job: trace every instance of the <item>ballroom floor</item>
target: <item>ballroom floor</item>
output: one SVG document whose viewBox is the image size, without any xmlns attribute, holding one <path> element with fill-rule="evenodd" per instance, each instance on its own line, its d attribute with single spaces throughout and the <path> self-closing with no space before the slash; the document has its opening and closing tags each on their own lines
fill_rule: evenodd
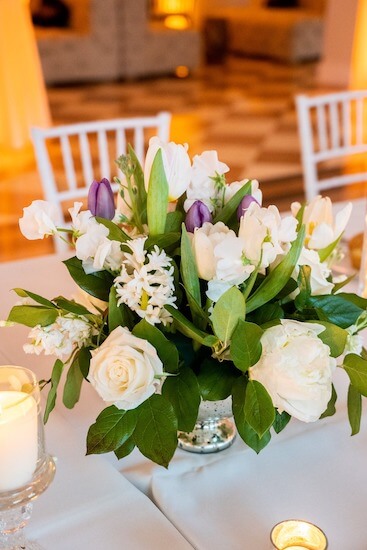
<svg viewBox="0 0 367 550">
<path fill-rule="evenodd" d="M 295 94 L 328 91 L 317 87 L 315 75 L 317 68 L 316 64 L 286 65 L 257 60 L 229 57 L 223 65 L 208 65 L 186 79 L 167 77 L 130 82 L 78 85 L 49 88 L 48 95 L 54 124 L 129 116 L 154 114 L 162 109 L 173 113 L 171 137 L 175 142 L 188 142 L 191 155 L 210 149 L 216 149 L 220 159 L 230 165 L 229 182 L 246 177 L 258 179 L 262 185 L 265 204 L 274 203 L 282 210 L 288 209 L 291 201 L 303 199 L 301 168 L 294 101 Z M 42 190 L 32 154 L 30 150 L 27 155 L 3 166 L 0 159 L 0 262 L 51 252 L 53 248 L 51 240 L 31 242 L 25 240 L 19 232 L 17 223 L 23 208 L 36 198 L 42 198 Z"/>
</svg>

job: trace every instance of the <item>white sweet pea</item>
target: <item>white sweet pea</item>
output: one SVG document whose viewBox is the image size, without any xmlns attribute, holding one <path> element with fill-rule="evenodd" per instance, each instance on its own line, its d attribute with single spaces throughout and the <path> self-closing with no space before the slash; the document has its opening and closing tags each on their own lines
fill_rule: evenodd
<svg viewBox="0 0 367 550">
<path fill-rule="evenodd" d="M 183 145 L 172 142 L 166 143 L 162 142 L 156 135 L 150 139 L 145 162 L 144 175 L 146 188 L 148 190 L 150 175 L 154 159 L 158 151 L 161 150 L 162 154 L 163 165 L 169 188 L 169 201 L 173 201 L 179 198 L 186 190 L 189 184 L 191 175 L 191 163 L 190 158 L 187 152 L 188 144 Z"/>
<path fill-rule="evenodd" d="M 324 344 L 318 336 L 324 329 L 323 325 L 281 319 L 281 323 L 266 330 L 261 338 L 262 350 L 261 358 L 254 366 L 249 369 L 250 380 L 256 380 L 264 386 L 270 395 L 274 405 L 280 413 L 284 411 L 304 422 L 313 422 L 317 420 L 327 407 L 332 391 L 332 376 L 336 366 L 336 360 L 330 356 L 330 348 Z"/>
<path fill-rule="evenodd" d="M 311 295 L 322 295 L 331 294 L 334 284 L 334 283 L 327 280 L 331 276 L 331 271 L 326 264 L 320 261 L 319 254 L 314 250 L 309 250 L 303 247 L 296 266 L 302 266 L 306 265 L 311 268 L 310 279 Z M 292 275 L 294 279 L 297 279 L 299 271 L 299 267 L 297 267 Z"/>
<path fill-rule="evenodd" d="M 244 179 L 244 180 L 233 182 L 227 185 L 226 184 L 224 195 L 224 201 L 225 205 L 246 183 L 248 183 L 249 179 Z M 256 200 L 261 206 L 262 202 L 262 192 L 259 188 L 259 182 L 256 180 L 251 180 L 251 189 L 249 194 L 256 199 Z"/>
<path fill-rule="evenodd" d="M 352 204 L 348 203 L 345 207 L 336 214 L 334 219 L 332 207 L 332 203 L 329 197 L 316 196 L 304 209 L 303 222 L 306 227 L 306 246 L 310 249 L 320 250 L 328 246 L 341 236 L 349 220 L 352 209 Z M 296 216 L 301 207 L 300 203 L 296 202 L 291 205 L 292 214 Z"/>
<path fill-rule="evenodd" d="M 21 233 L 29 240 L 33 240 L 42 239 L 46 236 L 56 234 L 57 230 L 56 225 L 59 215 L 57 207 L 53 204 L 43 200 L 34 200 L 30 206 L 23 208 L 23 217 L 19 219 L 19 225 Z"/>
<path fill-rule="evenodd" d="M 108 269 L 112 271 L 116 271 L 121 268 L 122 262 L 124 255 L 121 249 L 121 242 L 111 240 L 105 237 L 100 243 L 96 251 L 94 256 L 93 267 L 98 270 Z"/>
<path fill-rule="evenodd" d="M 262 269 L 267 267 L 274 262 L 278 255 L 282 255 L 288 251 L 289 245 L 297 236 L 296 230 L 297 222 L 292 216 L 281 218 L 277 207 L 272 205 L 267 208 L 262 208 L 255 202 L 250 204 L 246 214 L 242 217 L 240 222 L 239 237 L 242 241 L 243 245 L 243 251 L 245 258 L 255 265 L 259 265 Z"/>
<path fill-rule="evenodd" d="M 157 354 L 156 349 L 146 340 L 136 337 L 126 328 L 119 326 L 110 333 L 110 334 L 100 347 L 92 352 L 88 379 L 97 392 L 106 403 L 113 404 L 120 409 L 129 410 L 137 407 L 155 392 L 160 383 L 155 377 L 163 374 L 163 365 Z"/>
<path fill-rule="evenodd" d="M 243 261 L 243 256 L 242 252 L 243 244 L 233 231 L 228 228 L 223 222 L 219 222 L 214 225 L 209 222 L 205 222 L 201 228 L 197 228 L 191 236 L 191 241 L 198 272 L 199 278 L 209 281 L 207 295 L 212 301 L 217 301 L 222 294 L 231 286 L 238 285 L 245 281 L 250 275 L 254 269 L 253 265 Z"/>
<path fill-rule="evenodd" d="M 206 151 L 199 155 L 194 156 L 193 161 L 191 177 L 191 181 L 186 191 L 187 195 L 184 205 L 186 213 L 195 201 L 199 200 L 207 206 L 210 212 L 213 212 L 217 206 L 218 196 L 222 189 L 221 197 L 222 198 L 225 183 L 223 181 L 221 185 L 215 182 L 213 178 L 217 178 L 229 171 L 229 167 L 224 163 L 218 160 L 217 151 Z"/>
</svg>

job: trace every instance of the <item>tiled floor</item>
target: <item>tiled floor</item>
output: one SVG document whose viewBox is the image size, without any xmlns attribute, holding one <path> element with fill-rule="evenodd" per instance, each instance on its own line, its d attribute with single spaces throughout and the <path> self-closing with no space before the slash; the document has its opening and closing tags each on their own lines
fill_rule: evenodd
<svg viewBox="0 0 367 550">
<path fill-rule="evenodd" d="M 294 96 L 298 93 L 314 91 L 325 91 L 315 87 L 315 64 L 307 64 L 290 66 L 261 61 L 229 57 L 225 64 L 207 66 L 185 80 L 169 77 L 131 82 L 109 83 L 50 88 L 48 94 L 54 124 L 129 116 L 154 114 L 163 109 L 173 113 L 171 138 L 177 142 L 188 142 L 191 155 L 210 149 L 218 150 L 219 158 L 230 166 L 229 181 L 233 181 L 246 177 L 259 179 L 263 189 L 265 205 L 274 202 L 281 209 L 287 209 L 292 200 L 300 200 L 303 196 L 297 124 L 294 108 Z M 24 160 L 17 160 L 7 167 L 0 165 L 0 262 L 50 252 L 53 248 L 50 240 L 31 242 L 25 240 L 19 233 L 17 221 L 22 212 L 22 207 L 29 204 L 33 199 L 42 198 L 42 189 L 32 155 Z"/>
</svg>

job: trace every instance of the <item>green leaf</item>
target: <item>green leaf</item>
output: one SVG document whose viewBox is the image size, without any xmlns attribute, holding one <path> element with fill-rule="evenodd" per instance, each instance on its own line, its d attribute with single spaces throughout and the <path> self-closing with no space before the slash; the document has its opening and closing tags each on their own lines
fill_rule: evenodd
<svg viewBox="0 0 367 550">
<path fill-rule="evenodd" d="M 119 448 L 130 438 L 134 431 L 137 421 L 137 414 L 136 409 L 125 411 L 119 409 L 113 405 L 102 411 L 97 418 L 95 423 L 89 428 L 87 436 L 87 454 L 99 454 L 113 451 Z"/>
<path fill-rule="evenodd" d="M 145 244 L 145 248 L 150 251 L 155 245 L 162 249 L 166 249 L 174 244 L 179 242 L 181 236 L 181 232 L 166 232 L 168 233 L 153 236 L 149 236 Z"/>
<path fill-rule="evenodd" d="M 37 294 L 31 292 L 24 289 L 19 288 L 15 288 L 13 289 L 19 297 L 28 297 L 40 304 L 49 308 L 54 308 L 56 307 L 54 303 L 53 302 L 42 297 Z"/>
<path fill-rule="evenodd" d="M 246 394 L 247 380 L 245 376 L 240 376 L 233 385 L 232 396 L 232 403 L 233 413 L 238 433 L 245 443 L 257 453 L 259 453 L 269 442 L 271 438 L 270 431 L 266 432 L 261 439 L 253 429 L 246 420 L 245 410 Z"/>
<path fill-rule="evenodd" d="M 183 221 L 183 217 L 184 217 L 182 212 L 176 210 L 172 212 L 170 212 L 167 214 L 165 230 L 164 232 L 167 233 L 174 232 L 172 233 L 177 233 L 177 232 L 181 234 L 181 225 Z"/>
<path fill-rule="evenodd" d="M 246 371 L 259 360 L 262 352 L 262 348 L 260 340 L 263 334 L 263 330 L 258 325 L 241 320 L 240 320 L 232 336 L 230 350 L 231 358 L 237 368 L 244 372 Z"/>
<path fill-rule="evenodd" d="M 201 307 L 201 299 L 199 279 L 195 260 L 190 241 L 184 224 L 182 224 L 181 251 L 181 273 L 184 286 L 190 296 L 189 301 L 190 306 L 191 296 L 195 302 Z"/>
<path fill-rule="evenodd" d="M 129 455 L 133 451 L 135 447 L 135 443 L 133 439 L 133 437 L 130 437 L 124 444 L 117 448 L 114 452 L 115 455 L 119 460 Z"/>
<path fill-rule="evenodd" d="M 168 184 L 164 168 L 161 149 L 159 149 L 154 159 L 150 175 L 147 199 L 147 213 L 149 230 L 149 234 L 152 236 L 163 234 L 165 229 L 168 203 Z"/>
<path fill-rule="evenodd" d="M 70 313 L 73 313 L 77 315 L 91 315 L 91 313 L 88 309 L 74 301 L 66 299 L 61 296 L 54 299 L 55 302 L 59 308 L 64 310 Z"/>
<path fill-rule="evenodd" d="M 67 408 L 72 409 L 79 400 L 82 384 L 84 377 L 80 367 L 79 361 L 80 351 L 76 356 L 74 360 L 69 368 L 66 379 L 63 392 L 63 403 Z"/>
<path fill-rule="evenodd" d="M 123 304 L 119 306 L 117 304 L 117 296 L 116 289 L 113 285 L 110 290 L 109 298 L 108 315 L 108 322 L 109 332 L 112 332 L 115 328 L 119 326 L 126 327 L 130 327 L 130 313 L 127 307 Z"/>
<path fill-rule="evenodd" d="M 258 325 L 262 325 L 269 322 L 273 320 L 278 320 L 284 318 L 284 312 L 281 306 L 277 302 L 265 304 L 253 312 L 251 319 L 254 323 Z"/>
<path fill-rule="evenodd" d="M 275 419 L 273 423 L 273 427 L 276 433 L 278 434 L 286 427 L 289 422 L 291 418 L 291 417 L 285 410 L 281 413 L 279 413 L 276 409 L 275 411 Z"/>
<path fill-rule="evenodd" d="M 276 297 L 279 292 L 285 287 L 293 272 L 296 265 L 304 243 L 305 230 L 304 226 L 302 226 L 295 241 L 292 244 L 290 249 L 284 258 L 266 277 L 260 285 L 248 300 L 246 305 L 248 313 L 260 307 L 271 300 Z"/>
<path fill-rule="evenodd" d="M 340 356 L 344 352 L 346 343 L 347 342 L 348 332 L 345 330 L 333 324 L 326 321 L 314 321 L 310 320 L 309 322 L 318 324 L 324 326 L 326 329 L 317 336 L 323 341 L 323 343 L 329 346 L 331 356 L 335 358 Z"/>
<path fill-rule="evenodd" d="M 51 377 L 51 387 L 48 394 L 44 414 L 44 423 L 46 424 L 48 420 L 50 414 L 55 406 L 57 394 L 57 390 L 63 370 L 64 366 L 63 362 L 61 360 L 57 359 L 54 364 Z"/>
<path fill-rule="evenodd" d="M 334 286 L 332 290 L 332 294 L 340 293 L 340 289 L 347 285 L 355 278 L 356 274 L 357 273 L 355 273 L 351 275 L 344 280 L 338 283 L 334 284 Z"/>
<path fill-rule="evenodd" d="M 131 240 L 131 237 L 120 228 L 117 224 L 110 220 L 100 217 L 96 217 L 97 222 L 106 227 L 109 231 L 108 239 L 122 243 Z"/>
<path fill-rule="evenodd" d="M 239 189 L 235 194 L 227 203 L 221 211 L 217 214 L 212 223 L 214 224 L 221 221 L 227 225 L 229 221 L 232 216 L 236 211 L 240 203 L 245 195 L 251 194 L 252 185 L 252 181 L 250 179 L 246 184 Z"/>
<path fill-rule="evenodd" d="M 271 397 L 263 385 L 257 381 L 250 380 L 247 385 L 246 391 L 245 410 L 245 417 L 246 421 L 257 434 L 260 439 L 268 432 L 275 419 L 275 412 Z"/>
<path fill-rule="evenodd" d="M 86 274 L 83 268 L 81 260 L 75 257 L 73 257 L 63 262 L 66 266 L 72 278 L 77 284 L 80 287 L 89 294 L 106 302 L 109 300 L 109 292 L 113 282 L 113 276 L 105 271 L 99 271 L 92 274 Z"/>
<path fill-rule="evenodd" d="M 177 447 L 177 420 L 172 405 L 165 398 L 160 395 L 155 394 L 138 407 L 139 414 L 137 424 L 134 433 L 134 440 L 140 451 L 144 456 L 158 464 L 167 468 L 170 461 Z"/>
<path fill-rule="evenodd" d="M 299 270 L 298 281 L 299 294 L 296 296 L 295 301 L 296 308 L 301 312 L 307 304 L 309 297 L 311 294 L 311 285 L 310 281 L 311 273 L 311 268 L 307 265 L 302 265 Z"/>
<path fill-rule="evenodd" d="M 208 358 L 202 362 L 198 376 L 198 380 L 201 394 L 204 400 L 214 401 L 217 400 L 225 400 L 231 393 L 233 384 L 239 375 L 238 370 L 233 367 L 230 361 L 219 362 L 212 358 Z"/>
<path fill-rule="evenodd" d="M 367 396 L 367 360 L 363 359 L 359 356 L 355 354 L 348 354 L 344 359 L 343 367 L 347 373 L 350 379 L 351 383 L 358 392 L 364 396 Z"/>
<path fill-rule="evenodd" d="M 336 413 L 336 409 L 335 405 L 337 398 L 337 393 L 336 393 L 334 385 L 332 385 L 332 394 L 326 409 L 322 414 L 319 419 L 327 418 L 326 417 L 332 416 Z"/>
<path fill-rule="evenodd" d="M 320 259 L 320 263 L 326 261 L 334 250 L 338 245 L 341 239 L 342 235 L 342 233 L 338 238 L 326 247 L 317 251 Z"/>
<path fill-rule="evenodd" d="M 178 423 L 178 430 L 186 432 L 190 432 L 194 427 L 198 414 L 198 409 L 201 401 L 199 388 L 197 379 L 191 368 L 182 368 L 178 376 L 168 377 L 165 381 L 162 388 L 162 394 L 172 405 L 176 415 Z"/>
<path fill-rule="evenodd" d="M 191 322 L 180 312 L 176 309 L 168 305 L 164 308 L 172 315 L 174 322 L 174 326 L 184 335 L 192 339 L 196 342 L 205 346 L 210 347 L 215 346 L 218 342 L 218 338 L 212 335 L 208 334 L 203 331 L 199 329 Z"/>
<path fill-rule="evenodd" d="M 37 325 L 46 326 L 50 325 L 54 323 L 58 315 L 58 310 L 55 308 L 47 308 L 42 306 L 21 305 L 12 307 L 7 320 L 15 323 L 22 324 L 29 327 L 33 327 Z"/>
<path fill-rule="evenodd" d="M 137 325 L 135 325 L 132 331 L 133 335 L 148 341 L 156 350 L 163 364 L 165 372 L 174 373 L 178 372 L 178 352 L 174 344 L 168 340 L 158 328 L 150 324 L 143 318 Z"/>
<path fill-rule="evenodd" d="M 132 148 L 130 144 L 128 146 L 128 153 L 134 165 L 133 176 L 137 192 L 135 197 L 137 209 L 140 215 L 140 220 L 142 223 L 146 223 L 147 194 L 146 192 L 144 180 L 144 174 L 142 168 L 133 148 Z"/>
<path fill-rule="evenodd" d="M 215 304 L 211 317 L 214 332 L 219 339 L 226 344 L 229 343 L 233 333 L 239 321 L 244 320 L 246 312 L 246 307 L 245 300 L 241 291 L 237 287 L 233 286 L 223 294 Z"/>
<path fill-rule="evenodd" d="M 355 387 L 351 384 L 348 390 L 348 417 L 352 432 L 351 431 L 351 435 L 359 434 L 360 429 L 362 410 L 362 400 L 361 395 Z"/>
<path fill-rule="evenodd" d="M 342 328 L 347 328 L 355 323 L 359 316 L 364 310 L 349 300 L 345 299 L 342 294 L 338 294 L 334 295 L 310 296 L 308 303 L 314 307 L 320 320 L 332 323 Z"/>
</svg>

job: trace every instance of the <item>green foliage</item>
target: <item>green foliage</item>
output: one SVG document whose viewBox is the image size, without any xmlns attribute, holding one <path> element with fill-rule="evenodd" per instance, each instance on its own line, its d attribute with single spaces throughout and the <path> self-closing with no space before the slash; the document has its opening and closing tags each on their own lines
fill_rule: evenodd
<svg viewBox="0 0 367 550">
<path fill-rule="evenodd" d="M 262 348 L 260 340 L 263 333 L 263 331 L 258 325 L 241 320 L 240 319 L 232 336 L 231 344 L 230 348 L 231 358 L 238 369 L 244 372 L 246 371 L 259 360 L 262 352 Z"/>
<path fill-rule="evenodd" d="M 355 354 L 347 354 L 344 360 L 343 366 L 349 377 L 351 383 L 358 392 L 364 396 L 367 396 L 367 360 L 363 359 L 359 356 Z"/>
<path fill-rule="evenodd" d="M 275 418 L 273 423 L 273 427 L 274 431 L 278 434 L 286 427 L 291 419 L 291 417 L 285 410 L 281 413 L 279 413 L 276 409 L 275 412 Z"/>
<path fill-rule="evenodd" d="M 60 381 L 64 366 L 63 362 L 61 360 L 57 359 L 54 364 L 52 371 L 51 380 L 51 386 L 47 398 L 44 414 L 44 423 L 47 423 L 50 414 L 54 408 L 56 403 L 57 391 L 58 386 Z"/>
<path fill-rule="evenodd" d="M 182 368 L 177 376 L 168 377 L 165 381 L 162 388 L 162 395 L 172 404 L 177 420 L 178 430 L 189 432 L 193 429 L 197 418 L 199 405 L 201 400 L 198 382 L 196 376 L 190 368 Z"/>
<path fill-rule="evenodd" d="M 131 239 L 130 238 L 118 225 L 117 225 L 112 221 L 104 218 L 96 217 L 97 222 L 105 226 L 109 231 L 108 238 L 111 240 L 117 241 L 123 243 Z"/>
<path fill-rule="evenodd" d="M 348 406 L 348 417 L 352 432 L 351 431 L 351 435 L 359 434 L 360 429 L 362 410 L 362 399 L 361 395 L 357 389 L 351 384 L 350 385 L 348 391 L 348 398 L 347 402 Z"/>
<path fill-rule="evenodd" d="M 113 283 L 113 276 L 105 271 L 99 271 L 92 274 L 86 274 L 82 265 L 82 261 L 75 257 L 73 257 L 63 262 L 66 266 L 72 278 L 80 288 L 81 288 L 89 294 L 103 301 L 108 302 L 110 289 Z"/>
<path fill-rule="evenodd" d="M 325 417 L 333 416 L 336 412 L 336 408 L 335 406 L 337 398 L 337 394 L 334 385 L 332 385 L 332 394 L 326 409 L 320 417 L 320 419 L 327 418 Z"/>
<path fill-rule="evenodd" d="M 214 224 L 220 221 L 226 224 L 228 224 L 231 218 L 236 212 L 239 205 L 245 195 L 251 194 L 252 182 L 250 179 L 245 185 L 241 187 L 216 216 L 213 221 Z"/>
<path fill-rule="evenodd" d="M 175 346 L 163 334 L 159 329 L 149 323 L 143 318 L 139 323 L 134 326 L 132 332 L 135 336 L 148 341 L 156 350 L 163 364 L 165 372 L 172 373 L 176 373 L 178 370 L 178 352 Z"/>
<path fill-rule="evenodd" d="M 147 214 L 150 236 L 156 236 L 164 233 L 166 223 L 168 200 L 168 185 L 164 169 L 161 150 L 159 149 L 154 159 L 150 175 L 147 199 Z"/>
<path fill-rule="evenodd" d="M 336 325 L 326 321 L 315 321 L 316 323 L 325 327 L 325 330 L 317 336 L 323 341 L 323 343 L 329 346 L 330 350 L 331 357 L 335 358 L 340 356 L 344 351 L 348 336 L 348 332 L 342 328 L 341 328 Z M 310 320 L 309 322 L 315 322 Z"/>
<path fill-rule="evenodd" d="M 335 294 L 337 295 L 310 296 L 308 300 L 308 304 L 313 306 L 320 320 L 329 322 L 335 324 L 339 327 L 346 328 L 354 324 L 364 310 L 341 294 Z"/>
<path fill-rule="evenodd" d="M 80 367 L 79 361 L 80 353 L 77 353 L 75 357 L 68 370 L 67 376 L 64 387 L 63 394 L 63 403 L 67 408 L 72 409 L 79 400 L 82 384 L 84 378 L 83 373 Z"/>
<path fill-rule="evenodd" d="M 138 414 L 136 409 L 129 411 L 120 410 L 113 405 L 102 411 L 97 418 L 95 423 L 89 428 L 87 436 L 87 454 L 99 454 L 114 451 L 126 443 L 133 433 L 135 429 Z"/>
<path fill-rule="evenodd" d="M 273 424 L 275 417 L 274 407 L 270 396 L 262 384 L 256 381 L 252 381 L 250 380 L 247 385 L 246 389 L 245 406 L 245 420 L 256 433 L 261 440 Z"/>
<path fill-rule="evenodd" d="M 44 326 L 50 325 L 54 323 L 58 315 L 58 311 L 53 307 L 48 307 L 28 305 L 19 305 L 12 308 L 9 314 L 7 321 L 25 325 L 29 327 L 33 327 L 37 325 Z"/>
<path fill-rule="evenodd" d="M 211 317 L 214 333 L 227 346 L 237 325 L 240 320 L 244 320 L 246 312 L 246 307 L 245 300 L 241 292 L 237 287 L 233 286 L 223 294 L 215 304 Z"/>
<path fill-rule="evenodd" d="M 207 358 L 202 362 L 198 376 L 198 380 L 202 397 L 205 400 L 213 401 L 226 399 L 231 393 L 233 384 L 239 375 L 239 373 L 232 365 L 230 361 L 219 362 L 213 358 Z"/>
</svg>

